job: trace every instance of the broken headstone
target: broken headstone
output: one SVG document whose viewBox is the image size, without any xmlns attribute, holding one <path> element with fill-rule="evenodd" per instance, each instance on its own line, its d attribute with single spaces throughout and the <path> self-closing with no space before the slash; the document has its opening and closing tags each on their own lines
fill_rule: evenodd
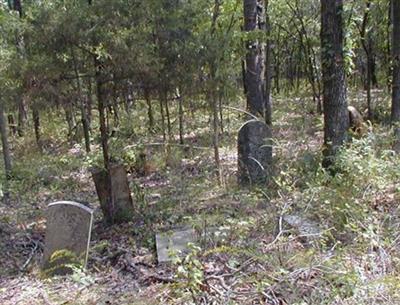
<svg viewBox="0 0 400 305">
<path fill-rule="evenodd" d="M 97 169 L 92 171 L 92 175 L 100 203 L 103 214 L 107 222 L 112 224 L 115 223 L 119 223 L 128 222 L 132 220 L 134 216 L 134 209 L 126 171 L 123 165 L 119 164 L 112 164 L 108 171 L 104 169 Z"/>
<path fill-rule="evenodd" d="M 64 275 L 73 272 L 72 266 L 80 266 L 85 268 L 87 263 L 92 224 L 93 222 L 93 210 L 86 206 L 77 202 L 65 201 L 50 203 L 47 210 L 47 220 L 45 241 L 45 245 L 42 263 L 42 269 L 47 276 L 56 275 Z"/>
</svg>

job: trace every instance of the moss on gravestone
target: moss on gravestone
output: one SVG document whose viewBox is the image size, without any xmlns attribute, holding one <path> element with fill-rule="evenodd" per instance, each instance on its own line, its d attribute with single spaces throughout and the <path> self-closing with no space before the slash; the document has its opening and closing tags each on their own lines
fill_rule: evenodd
<svg viewBox="0 0 400 305">
<path fill-rule="evenodd" d="M 49 277 L 57 275 L 63 275 L 72 274 L 74 267 L 78 268 L 83 265 L 83 261 L 77 257 L 74 253 L 66 249 L 62 249 L 54 252 L 51 256 L 49 261 L 45 267 L 43 271 L 43 277 Z"/>
</svg>

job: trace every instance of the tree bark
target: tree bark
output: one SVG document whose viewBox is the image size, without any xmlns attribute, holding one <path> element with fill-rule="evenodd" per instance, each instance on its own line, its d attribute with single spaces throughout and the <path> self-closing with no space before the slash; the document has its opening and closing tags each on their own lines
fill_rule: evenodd
<svg viewBox="0 0 400 305">
<path fill-rule="evenodd" d="M 103 156 L 104 166 L 107 171 L 109 170 L 110 160 L 109 154 L 108 139 L 108 130 L 106 120 L 106 94 L 104 87 L 104 78 L 102 70 L 103 69 L 102 65 L 97 58 L 94 58 L 94 63 L 96 71 L 95 72 L 96 87 L 97 93 L 97 97 L 99 116 L 100 129 L 102 150 L 103 152 Z"/>
<path fill-rule="evenodd" d="M 254 115 L 259 116 L 265 119 L 266 94 L 265 89 L 265 49 L 260 42 L 256 40 L 252 41 L 248 40 L 246 43 L 247 50 L 245 62 L 245 86 L 247 93 L 246 95 L 247 99 L 247 108 L 250 113 Z M 264 5 L 263 1 L 255 0 L 244 0 L 244 31 L 249 32 L 260 30 L 265 30 L 265 18 Z"/>
<path fill-rule="evenodd" d="M 74 66 L 74 70 L 76 78 L 77 91 L 78 95 L 80 109 L 81 115 L 81 121 L 83 129 L 84 134 L 85 146 L 86 152 L 89 153 L 91 151 L 90 146 L 90 136 L 89 125 L 85 104 L 82 93 L 81 81 L 80 78 L 76 59 L 74 51 L 72 47 L 71 46 L 71 50 Z"/>
<path fill-rule="evenodd" d="M 3 104 L 4 103 L 0 102 L 0 130 L 2 143 L 2 147 L 4 162 L 6 180 L 9 180 L 11 176 L 12 166 L 12 162 L 9 144 L 5 117 Z"/>
<path fill-rule="evenodd" d="M 161 125 L 163 137 L 163 141 L 165 142 L 166 140 L 166 136 L 165 119 L 165 115 L 163 102 L 163 98 L 161 93 L 160 91 L 159 96 L 160 111 L 161 117 Z"/>
<path fill-rule="evenodd" d="M 33 105 L 32 110 L 32 114 L 34 125 L 35 136 L 37 145 L 40 152 L 42 152 L 43 149 L 41 140 L 40 125 L 40 115 L 38 109 L 39 108 L 35 105 Z"/>
<path fill-rule="evenodd" d="M 392 35 L 392 56 L 393 68 L 392 95 L 391 118 L 391 122 L 394 127 L 395 137 L 394 149 L 398 153 L 400 153 L 400 1 L 392 1 L 393 32 Z"/>
<path fill-rule="evenodd" d="M 324 152 L 323 167 L 329 167 L 333 164 L 335 155 L 340 147 L 347 139 L 347 132 L 349 125 L 349 119 L 347 107 L 343 46 L 343 23 L 342 19 L 343 5 L 343 0 L 321 0 L 321 50 L 323 89 L 324 117 Z"/>
<path fill-rule="evenodd" d="M 148 89 L 146 87 L 144 90 L 144 98 L 146 102 L 147 106 L 147 111 L 149 123 L 149 130 L 150 132 L 153 131 L 154 127 L 154 117 L 153 113 L 152 104 L 150 96 L 150 93 Z"/>
<path fill-rule="evenodd" d="M 179 140 L 181 145 L 185 144 L 184 143 L 183 135 L 184 133 L 184 128 L 183 123 L 184 125 L 183 118 L 183 100 L 178 90 L 177 98 L 178 100 L 178 110 L 179 128 Z"/>
</svg>

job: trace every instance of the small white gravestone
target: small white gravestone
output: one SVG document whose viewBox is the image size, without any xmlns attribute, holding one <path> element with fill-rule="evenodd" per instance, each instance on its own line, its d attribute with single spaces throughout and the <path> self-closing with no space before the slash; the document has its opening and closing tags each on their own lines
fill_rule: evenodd
<svg viewBox="0 0 400 305">
<path fill-rule="evenodd" d="M 45 241 L 45 245 L 42 263 L 42 269 L 50 275 L 61 275 L 73 272 L 69 264 L 77 264 L 85 268 L 87 263 L 89 246 L 91 235 L 91 231 L 93 223 L 93 210 L 90 208 L 80 203 L 68 201 L 61 201 L 48 204 L 47 217 L 47 221 Z"/>
</svg>

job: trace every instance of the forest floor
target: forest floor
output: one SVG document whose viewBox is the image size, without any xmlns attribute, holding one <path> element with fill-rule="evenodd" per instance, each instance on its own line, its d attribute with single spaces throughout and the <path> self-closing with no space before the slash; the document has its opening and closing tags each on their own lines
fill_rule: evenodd
<svg viewBox="0 0 400 305">
<path fill-rule="evenodd" d="M 236 134 L 243 121 L 242 116 L 226 108 L 224 115 L 224 131 L 221 135 L 221 158 L 223 177 L 221 185 L 216 179 L 207 116 L 197 118 L 188 124 L 184 147 L 177 145 L 163 146 L 158 136 L 141 135 L 140 126 L 129 126 L 131 120 L 123 120 L 112 145 L 129 156 L 145 151 L 148 158 L 144 175 L 139 175 L 137 167 L 125 160 L 130 169 L 129 179 L 137 209 L 137 219 L 124 225 L 104 226 L 89 168 L 96 156 L 86 157 L 82 144 L 69 145 L 64 142 L 65 130 L 60 127 L 61 118 L 48 118 L 42 125 L 46 146 L 44 155 L 34 150 L 33 137 L 13 138 L 13 152 L 15 160 L 14 179 L 10 184 L 10 201 L 0 207 L 0 304 L 71 304 L 303 304 L 400 304 L 400 260 L 400 159 L 390 151 L 390 129 L 383 124 L 368 125 L 362 137 L 356 139 L 342 152 L 336 176 L 332 177 L 320 167 L 323 134 L 321 117 L 308 111 L 310 100 L 299 98 L 275 99 L 274 146 L 274 177 L 266 188 L 240 189 L 236 182 Z M 71 276 L 43 278 L 38 268 L 44 245 L 46 204 L 59 200 L 72 200 L 89 203 L 95 210 L 96 220 L 94 225 L 87 270 L 76 270 Z M 173 263 L 157 264 L 154 234 L 188 225 L 198 228 L 222 228 L 225 236 L 217 241 L 208 241 L 193 248 L 191 253 Z M 383 92 L 374 92 L 375 103 L 383 109 L 388 100 Z M 289 217 L 300 217 L 307 225 L 290 225 Z M 364 97 L 359 94 L 351 96 L 352 104 L 359 105 Z M 316 224 L 319 230 L 309 233 L 306 228 Z M 145 122 L 144 114 L 140 114 L 137 121 Z M 135 137 L 129 137 L 131 128 L 135 129 Z M 383 110 L 380 117 L 383 121 L 386 114 Z M 53 130 L 59 130 L 56 137 Z"/>
</svg>

